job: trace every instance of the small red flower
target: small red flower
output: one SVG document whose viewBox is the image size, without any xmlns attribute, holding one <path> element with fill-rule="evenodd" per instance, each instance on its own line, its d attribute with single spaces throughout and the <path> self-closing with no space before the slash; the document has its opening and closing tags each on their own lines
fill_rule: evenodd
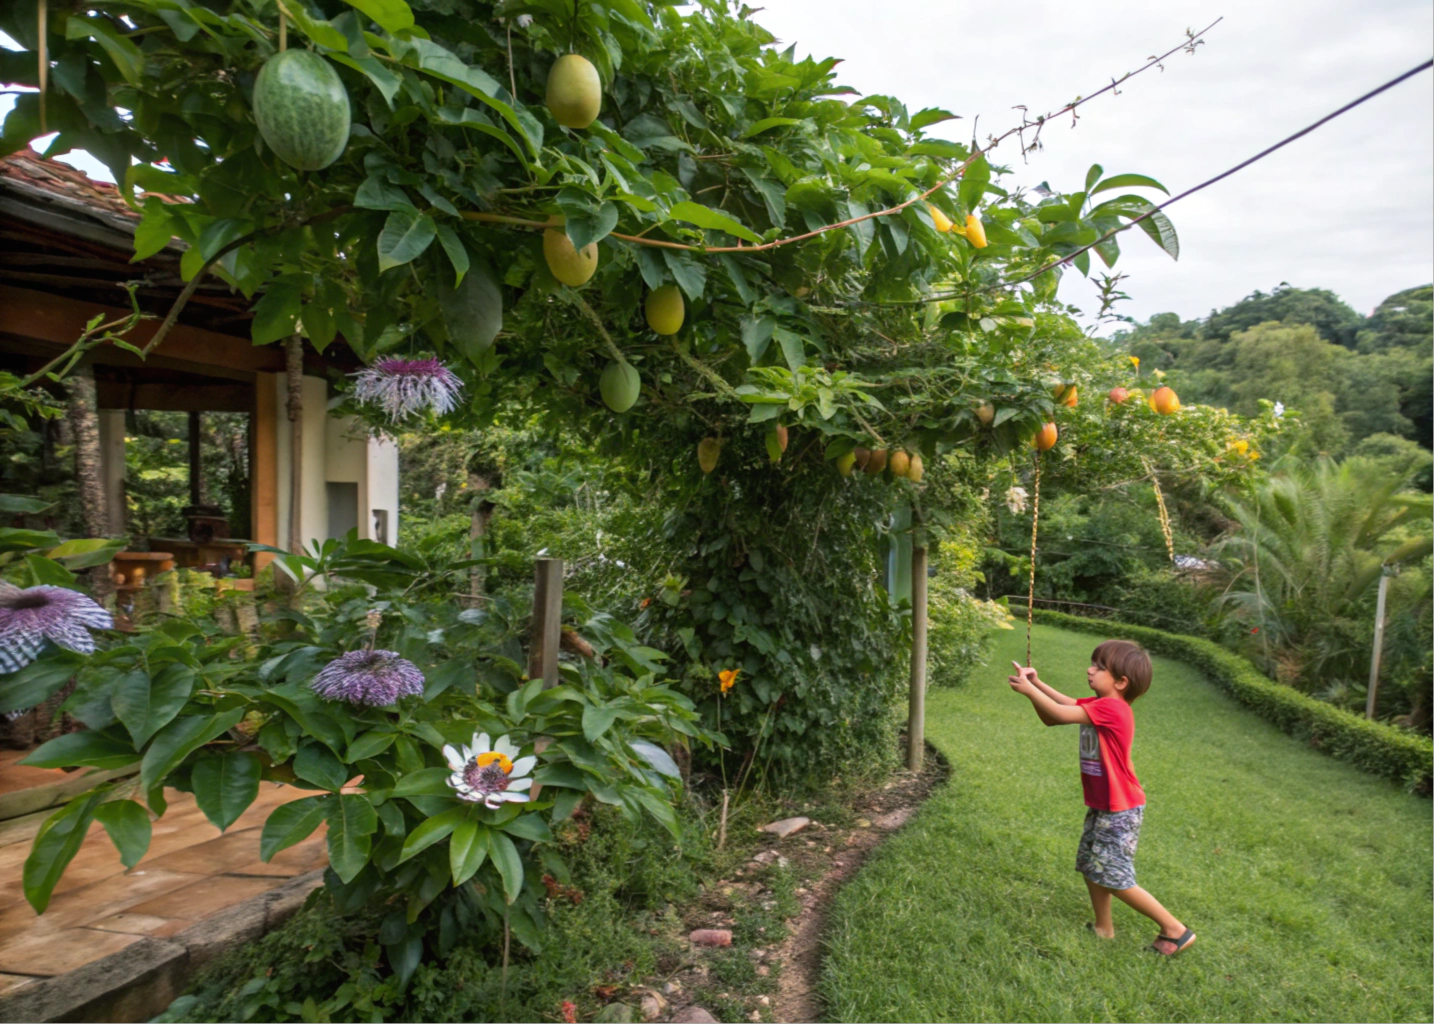
<svg viewBox="0 0 1434 1024">
<path fill-rule="evenodd" d="M 1251 630 L 1251 634 L 1258 634 L 1259 630 L 1258 626 L 1253 628 Z"/>
<path fill-rule="evenodd" d="M 570 1001 L 564 1001 L 561 1005 L 563 1020 L 568 1024 L 576 1024 L 576 1014 L 577 1008 L 576 1004 Z"/>
</svg>

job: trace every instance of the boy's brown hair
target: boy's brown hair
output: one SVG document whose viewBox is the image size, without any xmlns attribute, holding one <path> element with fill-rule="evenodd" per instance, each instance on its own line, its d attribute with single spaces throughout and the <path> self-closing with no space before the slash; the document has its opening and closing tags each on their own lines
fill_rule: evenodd
<svg viewBox="0 0 1434 1024">
<path fill-rule="evenodd" d="M 1153 669 L 1150 657 L 1143 647 L 1132 641 L 1116 639 L 1102 642 L 1092 651 L 1091 660 L 1094 665 L 1110 673 L 1117 681 L 1124 677 L 1128 682 L 1121 694 L 1127 703 L 1131 704 L 1148 690 L 1152 680 Z"/>
</svg>

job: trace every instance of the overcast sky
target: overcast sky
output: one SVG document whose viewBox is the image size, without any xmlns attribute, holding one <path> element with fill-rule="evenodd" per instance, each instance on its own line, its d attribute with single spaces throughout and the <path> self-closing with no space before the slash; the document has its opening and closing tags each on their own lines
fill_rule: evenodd
<svg viewBox="0 0 1434 1024">
<path fill-rule="evenodd" d="M 1158 178 L 1174 193 L 1209 178 L 1430 57 L 1434 47 L 1434 6 L 1426 0 L 1243 0 L 1233 3 L 1204 0 L 1105 0 L 1101 3 L 1039 0 L 1002 4 L 909 0 L 768 0 L 756 19 L 802 54 L 842 57 L 841 80 L 866 93 L 894 94 L 912 110 L 938 105 L 964 117 L 950 137 L 969 136 L 976 114 L 982 140 L 1017 123 L 1016 103 L 1044 113 L 1096 89 L 1224 15 L 1194 56 L 1181 54 L 1081 109 L 1078 127 L 1053 123 L 1026 167 L 1010 142 L 991 158 L 1013 166 L 1018 182 L 1074 192 L 1082 187 L 1087 168 L 1098 161 L 1108 173 L 1135 172 Z M 1130 275 L 1124 312 L 1142 319 L 1168 310 L 1190 319 L 1279 284 L 1329 288 L 1365 314 L 1392 292 L 1434 280 L 1434 75 L 1427 71 L 1225 181 L 1179 203 L 1169 212 L 1182 241 L 1182 258 L 1175 263 L 1137 230 L 1124 236 L 1118 269 Z M 1069 302 L 1092 307 L 1092 286 L 1069 273 L 1060 293 Z"/>
<path fill-rule="evenodd" d="M 842 57 L 841 80 L 865 93 L 895 94 L 912 110 L 938 105 L 963 116 L 946 134 L 967 140 L 977 114 L 981 139 L 1015 124 L 1017 103 L 1035 113 L 1053 110 L 1176 45 L 1187 27 L 1197 30 L 1224 15 L 1194 56 L 1181 54 L 1085 107 L 1075 130 L 1067 119 L 1046 128 L 1045 147 L 1023 166 L 1013 141 L 998 149 L 992 159 L 1013 165 L 1017 182 L 1077 191 L 1090 164 L 1100 162 L 1108 173 L 1140 172 L 1162 180 L 1173 193 L 1209 178 L 1420 62 L 1434 50 L 1434 5 L 1427 0 L 1242 0 L 1237 4 L 1199 0 L 1025 1 L 1019 5 L 910 0 L 770 0 L 755 18 L 802 54 Z M 1123 311 L 1140 319 L 1168 310 L 1190 319 L 1281 283 L 1331 289 L 1365 314 L 1391 292 L 1434 280 L 1434 76 L 1427 72 L 1169 211 L 1181 238 L 1182 256 L 1177 264 L 1136 231 L 1126 235 L 1117 269 L 1130 275 Z M 1069 273 L 1060 293 L 1066 301 L 1090 308 L 1093 286 Z"/>
</svg>

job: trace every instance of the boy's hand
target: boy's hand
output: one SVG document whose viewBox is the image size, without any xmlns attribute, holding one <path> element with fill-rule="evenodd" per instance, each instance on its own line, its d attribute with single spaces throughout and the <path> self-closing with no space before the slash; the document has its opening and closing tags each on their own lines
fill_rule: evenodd
<svg viewBox="0 0 1434 1024">
<path fill-rule="evenodd" d="M 1007 681 L 1016 692 L 1025 693 L 1036 688 L 1034 682 L 1037 677 L 1036 670 L 1028 667 L 1024 667 L 1013 661 L 1012 663 L 1016 671 L 1016 675 L 1008 676 Z"/>
</svg>

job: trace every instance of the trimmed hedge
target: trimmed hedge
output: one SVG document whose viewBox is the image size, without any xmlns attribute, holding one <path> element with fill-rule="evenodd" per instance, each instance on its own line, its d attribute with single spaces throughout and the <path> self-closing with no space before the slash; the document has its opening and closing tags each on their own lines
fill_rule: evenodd
<svg viewBox="0 0 1434 1024">
<path fill-rule="evenodd" d="M 1310 741 L 1314 747 L 1371 773 L 1395 780 L 1417 793 L 1429 794 L 1431 786 L 1431 766 L 1434 762 L 1434 741 L 1380 722 L 1373 722 L 1268 679 L 1244 658 L 1208 640 L 1110 620 L 1086 618 L 1047 610 L 1036 610 L 1035 622 L 1111 637 L 1117 636 L 1137 641 L 1154 653 L 1169 656 L 1198 667 L 1237 701 L 1289 734 Z"/>
</svg>

